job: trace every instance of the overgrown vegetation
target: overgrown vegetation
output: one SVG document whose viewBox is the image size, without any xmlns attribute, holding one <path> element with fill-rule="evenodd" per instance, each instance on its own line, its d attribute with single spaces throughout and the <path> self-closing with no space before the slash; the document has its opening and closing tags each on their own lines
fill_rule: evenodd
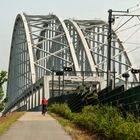
<svg viewBox="0 0 140 140">
<path fill-rule="evenodd" d="M 4 97 L 3 85 L 7 80 L 7 72 L 5 71 L 1 71 L 0 74 L 0 112 L 4 109 L 5 105 L 5 103 L 7 102 L 7 98 L 6 96 L 4 100 L 3 96 Z"/>
<path fill-rule="evenodd" d="M 67 133 L 71 135 L 71 137 L 75 140 L 96 140 L 97 137 L 98 139 L 99 140 L 99 137 L 95 136 L 97 135 L 92 135 L 90 134 L 86 131 L 77 126 L 76 124 L 72 123 L 73 122 L 69 120 L 64 118 L 57 114 L 55 114 L 51 112 L 51 113 L 49 112 L 50 115 L 57 120 L 58 120 L 58 121 L 64 128 Z"/>
<path fill-rule="evenodd" d="M 25 113 L 23 112 L 14 112 L 12 113 L 11 113 L 8 115 L 4 117 L 0 117 L 0 135 L 4 133 L 6 129 L 7 130 L 11 125 L 12 124 L 20 117 Z"/>
<path fill-rule="evenodd" d="M 82 111 L 83 112 L 77 113 L 72 113 L 70 109 L 67 105 L 66 103 L 64 104 L 53 104 L 49 107 L 49 111 L 58 114 L 66 119 L 68 119 L 78 126 L 86 130 L 91 133 L 95 133 L 98 135 L 102 136 L 107 139 L 120 140 L 136 140 L 140 139 L 140 120 L 135 118 L 133 115 L 129 114 L 128 113 L 126 118 L 124 118 L 117 108 L 110 106 L 98 106 L 100 105 L 92 106 L 85 106 Z"/>
</svg>

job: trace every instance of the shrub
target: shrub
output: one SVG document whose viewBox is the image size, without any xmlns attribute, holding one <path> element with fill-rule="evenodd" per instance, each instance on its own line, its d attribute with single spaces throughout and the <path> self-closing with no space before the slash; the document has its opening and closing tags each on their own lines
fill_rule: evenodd
<svg viewBox="0 0 140 140">
<path fill-rule="evenodd" d="M 115 136 L 114 135 L 115 139 L 120 140 L 133 140 L 133 136 L 132 131 L 133 130 L 132 127 L 133 124 L 130 122 L 125 122 L 123 123 L 118 126 L 117 125 Z"/>
<path fill-rule="evenodd" d="M 140 123 L 133 123 L 133 132 L 131 132 L 133 135 L 133 139 L 137 140 L 140 139 Z"/>
<path fill-rule="evenodd" d="M 123 122 L 124 120 L 120 115 L 116 108 L 115 108 L 111 106 L 101 106 L 97 105 L 95 106 L 88 106 L 84 107 L 82 111 L 74 121 L 76 123 L 80 126 L 84 127 L 86 129 L 91 132 L 93 131 L 97 133 L 99 133 L 103 135 L 108 138 L 113 138 L 115 134 L 115 130 L 116 126 L 117 126 Z"/>
<path fill-rule="evenodd" d="M 58 114 L 66 119 L 72 120 L 72 113 L 70 109 L 66 103 L 62 104 L 54 103 L 56 104 L 52 104 L 48 109 L 50 109 L 48 110 L 57 114 Z"/>
</svg>

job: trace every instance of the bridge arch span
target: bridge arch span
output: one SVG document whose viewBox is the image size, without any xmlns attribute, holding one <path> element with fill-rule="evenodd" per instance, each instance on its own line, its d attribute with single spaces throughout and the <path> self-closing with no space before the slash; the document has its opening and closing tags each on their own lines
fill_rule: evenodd
<svg viewBox="0 0 140 140">
<path fill-rule="evenodd" d="M 46 85 L 43 85 L 45 80 L 45 76 L 51 77 L 54 73 L 54 71 L 63 71 L 64 67 L 72 67 L 73 72 L 69 73 L 65 73 L 65 76 L 79 76 L 92 77 L 94 80 L 94 76 L 99 78 L 98 82 L 101 84 L 102 81 L 106 82 L 107 64 L 107 39 L 108 27 L 107 23 L 101 20 L 74 20 L 72 19 L 62 20 L 55 15 L 28 15 L 24 13 L 18 15 L 15 22 L 12 39 L 10 56 L 9 65 L 8 80 L 7 91 L 7 95 L 9 99 L 7 106 L 14 106 L 21 101 L 25 106 L 28 99 L 30 106 L 33 104 L 35 105 L 40 103 L 40 100 L 37 101 L 37 95 L 39 99 L 40 97 L 38 95 L 44 96 Z M 112 74 L 115 69 L 116 74 L 111 76 L 113 81 L 115 78 L 116 85 L 124 84 L 125 80 L 121 75 L 127 72 L 130 74 L 129 82 L 132 81 L 137 82 L 137 77 L 130 72 L 133 66 L 124 46 L 122 44 L 116 33 L 112 30 L 111 63 L 111 68 Z M 35 103 L 31 103 L 30 99 L 31 100 L 35 100 Z M 47 84 L 47 88 L 49 88 L 50 84 Z M 22 102 L 24 98 L 25 102 Z M 51 82 L 52 85 L 52 81 L 49 79 Z"/>
</svg>

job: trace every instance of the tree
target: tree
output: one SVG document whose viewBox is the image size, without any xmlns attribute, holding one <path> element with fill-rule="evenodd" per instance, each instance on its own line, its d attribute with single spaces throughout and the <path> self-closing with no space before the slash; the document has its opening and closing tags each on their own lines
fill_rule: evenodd
<svg viewBox="0 0 140 140">
<path fill-rule="evenodd" d="M 3 96 L 4 97 L 3 85 L 7 80 L 7 72 L 5 71 L 1 71 L 0 74 L 0 112 L 4 109 L 5 103 L 7 100 L 7 96 L 4 100 Z"/>
</svg>

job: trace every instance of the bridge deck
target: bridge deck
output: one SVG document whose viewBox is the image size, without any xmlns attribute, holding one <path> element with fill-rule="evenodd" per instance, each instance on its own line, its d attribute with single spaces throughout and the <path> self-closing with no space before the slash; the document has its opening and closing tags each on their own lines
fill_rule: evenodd
<svg viewBox="0 0 140 140">
<path fill-rule="evenodd" d="M 16 123 L 12 125 L 8 131 L 3 135 L 0 138 L 0 140 L 45 140 L 72 140 L 72 138 L 67 134 L 66 133 L 62 127 L 58 124 L 58 122 L 49 115 L 43 116 L 42 117 L 41 112 L 27 112 L 26 114 L 19 119 Z"/>
</svg>

